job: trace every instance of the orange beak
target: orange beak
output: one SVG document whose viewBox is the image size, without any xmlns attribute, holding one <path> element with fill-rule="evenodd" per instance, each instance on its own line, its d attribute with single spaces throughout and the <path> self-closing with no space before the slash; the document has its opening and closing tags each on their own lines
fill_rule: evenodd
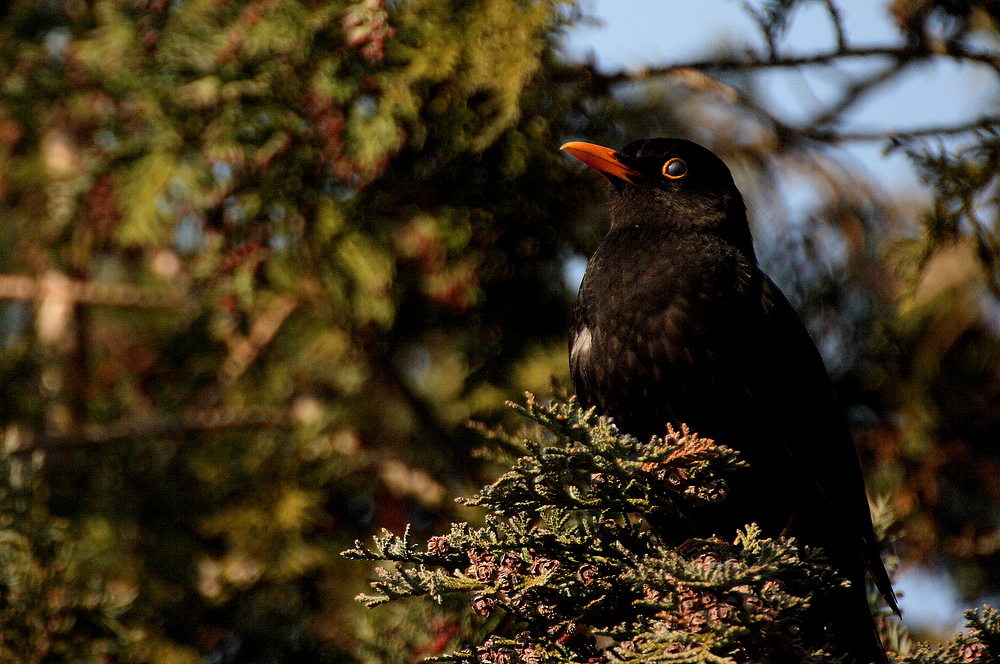
<svg viewBox="0 0 1000 664">
<path fill-rule="evenodd" d="M 617 158 L 614 150 L 594 144 L 583 142 L 568 142 L 560 148 L 599 172 L 607 178 L 613 177 L 633 183 L 642 177 L 639 172 L 622 164 Z"/>
</svg>

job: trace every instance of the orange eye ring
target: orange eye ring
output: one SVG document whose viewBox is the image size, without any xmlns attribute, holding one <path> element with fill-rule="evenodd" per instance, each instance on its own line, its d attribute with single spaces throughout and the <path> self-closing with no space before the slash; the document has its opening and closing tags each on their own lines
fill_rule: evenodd
<svg viewBox="0 0 1000 664">
<path fill-rule="evenodd" d="M 669 179 L 676 180 L 684 178 L 688 173 L 688 168 L 686 162 L 679 158 L 672 158 L 663 164 L 662 172 L 663 176 Z"/>
</svg>

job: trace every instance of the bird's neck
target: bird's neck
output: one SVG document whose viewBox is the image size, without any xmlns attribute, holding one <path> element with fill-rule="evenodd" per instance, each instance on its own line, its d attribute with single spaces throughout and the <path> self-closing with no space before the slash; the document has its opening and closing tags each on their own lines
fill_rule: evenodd
<svg viewBox="0 0 1000 664">
<path fill-rule="evenodd" d="M 727 216 L 728 223 L 726 228 L 720 229 L 720 234 L 741 252 L 755 265 L 758 264 L 753 244 L 753 240 L 746 213 L 746 207 L 741 197 L 731 203 Z"/>
<path fill-rule="evenodd" d="M 711 205 L 692 207 L 681 205 L 644 205 L 626 204 L 622 201 L 616 201 L 612 206 L 611 232 L 627 232 L 630 228 L 642 235 L 649 233 L 661 237 L 665 235 L 680 238 L 688 236 L 714 235 L 742 253 L 754 265 L 758 264 L 747 219 L 745 206 L 741 197 L 733 197 L 728 200 L 716 201 Z"/>
</svg>

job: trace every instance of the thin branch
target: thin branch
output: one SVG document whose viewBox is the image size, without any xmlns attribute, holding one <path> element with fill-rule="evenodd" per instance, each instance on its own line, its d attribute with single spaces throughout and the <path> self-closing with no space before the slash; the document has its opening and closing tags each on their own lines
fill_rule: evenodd
<svg viewBox="0 0 1000 664">
<path fill-rule="evenodd" d="M 833 123 L 846 111 L 860 99 L 885 83 L 893 81 L 896 77 L 910 62 L 899 60 L 884 69 L 862 80 L 857 81 L 845 89 L 841 98 L 813 120 L 809 125 L 816 126 L 821 126 Z"/>
<path fill-rule="evenodd" d="M 881 46 L 848 48 L 842 29 L 838 31 L 838 50 L 798 56 L 767 58 L 765 53 L 748 52 L 745 56 L 702 60 L 634 71 L 619 71 L 607 74 L 600 72 L 593 63 L 567 65 L 555 78 L 565 82 L 582 82 L 596 94 L 607 94 L 613 85 L 663 76 L 678 76 L 685 82 L 690 81 L 692 72 L 794 68 L 822 65 L 829 66 L 848 59 L 888 58 L 894 61 L 878 72 L 849 86 L 838 101 L 827 108 L 807 126 L 787 126 L 764 109 L 755 107 L 746 100 L 742 100 L 750 109 L 768 120 L 777 132 L 788 140 L 798 137 L 829 143 L 901 140 L 933 135 L 954 135 L 978 130 L 995 131 L 1000 123 L 996 117 L 985 117 L 965 124 L 922 128 L 908 131 L 866 132 L 839 132 L 833 129 L 815 127 L 834 123 L 861 98 L 885 83 L 894 80 L 902 69 L 916 63 L 946 57 L 984 64 L 1000 73 L 1000 55 L 971 51 L 959 43 L 945 46 L 922 43 L 911 45 Z M 832 0 L 825 0 L 835 24 L 839 25 L 840 15 Z M 722 96 L 728 99 L 737 93 L 730 90 L 731 94 Z"/>
<path fill-rule="evenodd" d="M 158 415 L 125 419 L 105 425 L 86 425 L 76 430 L 63 433 L 39 432 L 30 440 L 22 441 L 17 451 L 21 453 L 42 449 L 57 449 L 99 444 L 106 444 L 133 438 L 181 434 L 187 432 L 249 427 L 286 428 L 290 426 L 290 418 L 285 410 L 265 409 L 245 409 L 215 408 L 168 415 Z"/>
<path fill-rule="evenodd" d="M 844 52 L 848 50 L 845 32 L 843 28 L 843 22 L 839 8 L 833 0 L 823 0 L 829 14 L 834 29 L 837 42 L 837 48 L 839 52 Z"/>
<path fill-rule="evenodd" d="M 298 298 L 285 294 L 275 297 L 253 323 L 247 336 L 241 336 L 231 342 L 229 352 L 219 371 L 218 379 L 221 386 L 225 388 L 234 384 L 273 339 L 286 319 L 299 304 Z"/>
<path fill-rule="evenodd" d="M 774 61 L 778 59 L 777 50 L 777 45 L 774 32 L 773 22 L 769 21 L 749 2 L 745 1 L 743 5 L 744 10 L 748 13 L 757 24 L 767 43 L 768 55 L 768 61 Z"/>
<path fill-rule="evenodd" d="M 985 131 L 996 132 L 1000 131 L 1000 116 L 985 116 L 966 123 L 951 125 L 930 126 L 904 131 L 870 132 L 838 132 L 834 130 L 816 129 L 805 128 L 798 130 L 802 135 L 813 140 L 831 143 L 860 142 L 873 142 L 889 140 L 902 141 L 929 136 L 938 136 L 955 135 L 977 131 Z"/>
<path fill-rule="evenodd" d="M 184 302 L 184 293 L 179 290 L 143 287 L 126 284 L 72 281 L 64 277 L 59 285 L 66 291 L 64 297 L 70 301 L 86 304 L 104 306 L 170 308 L 181 307 Z M 0 275 L 0 299 L 29 300 L 37 300 L 44 297 L 54 272 L 39 279 L 20 275 Z"/>
<path fill-rule="evenodd" d="M 670 74 L 679 69 L 693 69 L 718 71 L 792 68 L 815 65 L 831 65 L 836 62 L 849 59 L 870 58 L 890 58 L 907 63 L 945 57 L 982 63 L 1000 71 L 1000 59 L 995 55 L 970 51 L 960 46 L 950 45 L 946 52 L 937 52 L 921 46 L 898 45 L 849 48 L 798 56 L 786 56 L 770 59 L 764 54 L 748 53 L 746 57 L 726 57 L 694 61 L 630 71 L 622 70 L 606 74 L 598 71 L 593 64 L 576 63 L 566 66 L 556 78 L 568 82 L 576 81 L 589 82 L 601 86 L 610 86 L 621 83 L 632 82 Z"/>
<path fill-rule="evenodd" d="M 987 65 L 993 69 L 996 74 L 1000 75 L 1000 55 L 996 54 L 982 53 L 969 50 L 962 45 L 957 43 L 950 43 L 946 45 L 945 53 L 934 53 L 937 55 L 946 55 L 956 59 L 967 60 Z"/>
</svg>

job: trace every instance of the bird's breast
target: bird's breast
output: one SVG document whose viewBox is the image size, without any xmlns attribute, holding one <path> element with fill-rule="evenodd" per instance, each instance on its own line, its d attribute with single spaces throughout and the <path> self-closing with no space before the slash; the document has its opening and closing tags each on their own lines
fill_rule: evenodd
<svg viewBox="0 0 1000 664">
<path fill-rule="evenodd" d="M 578 301 L 577 324 L 570 346 L 571 370 L 581 401 L 614 418 L 625 431 L 641 437 L 663 433 L 666 422 L 695 424 L 722 403 L 734 388 L 725 384 L 725 365 L 737 350 L 744 320 L 738 302 L 744 301 L 745 286 L 732 252 L 696 247 L 672 246 L 649 252 L 650 247 L 636 248 L 625 257 L 596 254 L 585 276 Z"/>
</svg>

